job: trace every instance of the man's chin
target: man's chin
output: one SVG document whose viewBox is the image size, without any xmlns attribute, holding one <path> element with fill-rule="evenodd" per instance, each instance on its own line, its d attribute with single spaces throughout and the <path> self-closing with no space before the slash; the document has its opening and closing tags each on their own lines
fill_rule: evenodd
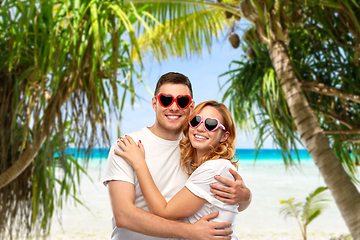
<svg viewBox="0 0 360 240">
<path fill-rule="evenodd" d="M 173 132 L 175 134 L 180 134 L 182 131 L 182 127 L 181 125 L 179 126 L 168 126 L 167 128 L 169 132 Z"/>
</svg>

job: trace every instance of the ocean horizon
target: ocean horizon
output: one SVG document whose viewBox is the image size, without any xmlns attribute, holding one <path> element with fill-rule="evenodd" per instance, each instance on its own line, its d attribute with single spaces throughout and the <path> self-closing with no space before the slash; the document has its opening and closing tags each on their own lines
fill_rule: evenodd
<svg viewBox="0 0 360 240">
<path fill-rule="evenodd" d="M 238 171 L 245 183 L 251 190 L 253 196 L 251 205 L 244 211 L 238 214 L 236 226 L 236 231 L 240 239 L 249 239 L 256 240 L 273 239 L 292 240 L 301 239 L 301 232 L 294 217 L 285 217 L 279 213 L 281 208 L 280 201 L 292 198 L 302 202 L 316 189 L 320 186 L 326 186 L 320 174 L 318 169 L 305 149 L 298 150 L 301 163 L 297 163 L 296 155 L 293 151 L 295 167 L 285 166 L 281 153 L 276 149 L 261 149 L 255 163 L 255 149 L 236 149 L 239 159 Z M 86 173 L 90 178 L 86 177 L 82 179 L 80 188 L 81 194 L 80 200 L 85 204 L 86 208 L 75 204 L 66 206 L 62 212 L 63 216 L 61 225 L 54 217 L 50 236 L 51 240 L 75 239 L 84 240 L 110 239 L 112 230 L 111 225 L 112 212 L 108 190 L 103 184 L 103 180 L 109 148 L 97 148 L 90 152 L 91 156 Z M 307 230 L 308 239 L 329 239 L 348 234 L 348 230 L 334 201 L 331 200 L 320 216 L 310 223 Z M 68 148 L 66 152 L 78 158 L 84 158 L 87 149 Z"/>
<path fill-rule="evenodd" d="M 279 160 L 283 161 L 283 157 L 280 151 L 276 149 L 260 149 L 256 158 L 256 149 L 236 149 L 236 153 L 240 160 L 255 160 L 255 156 L 257 161 L 274 161 Z M 90 154 L 90 161 L 94 161 L 103 159 L 107 159 L 110 148 L 95 148 L 89 153 L 87 149 L 83 148 L 77 149 L 79 148 L 66 148 L 66 154 L 71 154 L 75 156 L 73 157 L 80 158 L 85 158 L 87 154 Z M 298 153 L 300 160 L 313 160 L 306 149 L 298 149 Z M 298 159 L 295 150 L 293 150 L 291 155 L 294 161 Z"/>
</svg>

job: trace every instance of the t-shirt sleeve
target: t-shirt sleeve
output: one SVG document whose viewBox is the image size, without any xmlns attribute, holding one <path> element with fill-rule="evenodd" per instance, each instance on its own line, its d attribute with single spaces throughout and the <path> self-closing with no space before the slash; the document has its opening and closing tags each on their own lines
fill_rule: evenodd
<svg viewBox="0 0 360 240">
<path fill-rule="evenodd" d="M 225 185 L 213 177 L 216 175 L 220 175 L 229 179 L 234 181 L 234 179 L 230 172 L 229 173 L 229 168 L 236 170 L 234 166 L 230 162 L 229 160 L 221 159 L 217 160 L 211 160 L 202 164 L 201 166 L 194 171 L 187 181 L 185 185 L 193 194 L 199 197 L 204 199 L 212 206 L 216 205 L 217 206 L 224 207 L 225 204 L 214 198 L 214 194 L 210 192 L 210 183 L 215 183 Z"/>
<path fill-rule="evenodd" d="M 103 182 L 103 183 L 106 187 L 108 181 L 116 180 L 125 181 L 130 183 L 135 184 L 135 173 L 132 167 L 121 157 L 115 154 L 114 151 L 115 148 L 121 151 L 121 148 L 117 145 L 116 141 L 111 147 L 109 153 L 105 172 L 105 176 Z"/>
<path fill-rule="evenodd" d="M 211 167 L 211 166 L 204 164 L 201 165 L 201 166 L 194 171 L 187 181 L 185 185 L 193 194 L 199 197 L 204 199 L 211 205 L 213 205 L 215 199 L 210 191 L 210 183 L 214 183 L 217 181 L 213 178 L 216 174 L 216 172 Z"/>
</svg>

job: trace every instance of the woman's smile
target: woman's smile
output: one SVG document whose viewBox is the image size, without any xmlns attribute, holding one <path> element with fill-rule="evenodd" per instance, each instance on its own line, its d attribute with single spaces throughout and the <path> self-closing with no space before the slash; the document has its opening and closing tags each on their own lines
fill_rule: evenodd
<svg viewBox="0 0 360 240">
<path fill-rule="evenodd" d="M 197 139 L 202 140 L 208 140 L 208 138 L 202 135 L 196 134 L 193 136 Z"/>
</svg>

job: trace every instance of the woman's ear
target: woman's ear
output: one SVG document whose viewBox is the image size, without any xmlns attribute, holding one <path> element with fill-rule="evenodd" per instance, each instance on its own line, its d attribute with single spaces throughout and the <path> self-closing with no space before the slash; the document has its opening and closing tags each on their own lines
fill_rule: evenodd
<svg viewBox="0 0 360 240">
<path fill-rule="evenodd" d="M 228 132 L 227 130 L 223 135 L 220 140 L 220 142 L 225 142 L 228 138 L 230 134 L 229 130 Z"/>
</svg>

